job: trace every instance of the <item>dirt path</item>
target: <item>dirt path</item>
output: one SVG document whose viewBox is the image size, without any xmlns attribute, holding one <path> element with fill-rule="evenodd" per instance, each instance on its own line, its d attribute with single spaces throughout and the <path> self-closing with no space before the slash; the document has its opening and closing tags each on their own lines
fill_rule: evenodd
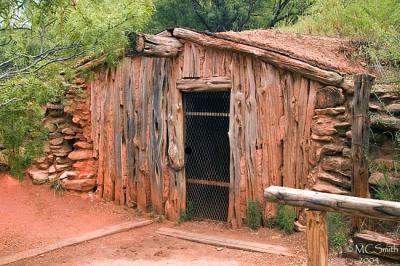
<svg viewBox="0 0 400 266">
<path fill-rule="evenodd" d="M 80 196 L 74 195 L 69 193 L 59 194 L 45 185 L 39 186 L 32 185 L 29 180 L 22 182 L 13 179 L 6 174 L 2 173 L 0 178 L 0 256 L 8 255 L 20 251 L 40 246 L 51 243 L 56 240 L 74 236 L 101 228 L 105 226 L 124 222 L 135 219 L 134 211 L 124 209 L 111 203 L 106 203 L 99 201 L 95 201 L 89 196 L 84 199 Z"/>
<path fill-rule="evenodd" d="M 255 232 L 247 228 L 235 230 L 228 228 L 223 223 L 199 222 L 184 223 L 180 225 L 166 221 L 162 223 L 157 223 L 141 228 L 91 241 L 75 246 L 65 248 L 27 260 L 17 262 L 11 265 L 91 265 L 95 266 L 122 265 L 277 265 L 305 265 L 306 260 L 305 239 L 305 233 L 298 233 L 288 236 L 277 230 L 263 228 Z M 69 194 L 57 195 L 48 186 L 34 186 L 28 181 L 20 183 L 4 174 L 0 174 L 0 257 L 28 249 L 45 245 L 64 238 L 78 235 L 82 233 L 98 229 L 108 225 L 139 219 L 134 210 L 94 200 L 90 196 L 84 199 L 80 196 Z M 172 227 L 193 232 L 227 237 L 270 244 L 275 244 L 287 247 L 295 256 L 289 257 L 267 254 L 255 253 L 200 244 L 156 234 L 155 231 L 161 227 Z M 356 261 L 347 261 L 343 259 L 332 258 L 331 265 L 362 265 Z"/>
</svg>

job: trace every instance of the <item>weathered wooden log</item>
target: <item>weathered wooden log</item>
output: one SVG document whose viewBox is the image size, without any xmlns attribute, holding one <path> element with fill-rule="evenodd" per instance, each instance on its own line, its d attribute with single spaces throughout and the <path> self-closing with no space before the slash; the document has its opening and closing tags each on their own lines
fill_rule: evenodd
<svg viewBox="0 0 400 266">
<path fill-rule="evenodd" d="M 296 72 L 311 79 L 319 81 L 324 84 L 333 85 L 337 85 L 341 84 L 344 78 L 338 73 L 332 71 L 328 71 L 299 60 L 271 51 L 264 49 L 262 49 L 248 45 L 238 43 L 213 36 L 208 35 L 181 28 L 175 28 L 173 31 L 173 36 L 177 38 L 188 40 L 201 45 L 218 49 L 225 49 L 236 52 L 252 55 L 262 60 L 279 67 L 291 71 Z"/>
<path fill-rule="evenodd" d="M 358 197 L 368 197 L 369 193 L 369 185 L 368 181 L 369 177 L 368 168 L 368 160 L 367 158 L 369 142 L 369 131 L 368 106 L 370 95 L 370 91 L 375 77 L 365 74 L 356 75 L 354 79 L 354 87 L 355 91 L 353 99 L 352 110 L 352 157 L 353 161 L 352 178 L 352 195 Z M 361 219 L 354 217 L 353 222 L 353 229 L 358 230 L 362 223 Z"/>
<path fill-rule="evenodd" d="M 142 34 L 137 34 L 136 36 L 135 49 L 137 53 L 145 56 L 154 57 L 175 57 L 181 51 L 183 46 L 181 42 L 179 42 L 176 38 L 156 35 Z"/>
<path fill-rule="evenodd" d="M 177 88 L 182 91 L 228 91 L 230 90 L 232 86 L 232 82 L 230 78 L 226 77 L 212 77 L 208 78 L 188 79 L 181 79 L 177 81 Z"/>
<path fill-rule="evenodd" d="M 312 211 L 310 210 L 306 212 L 307 222 L 307 232 L 306 230 L 307 238 L 307 242 L 308 266 L 321 266 L 328 265 L 328 232 L 327 225 L 326 212 L 316 211 Z"/>
<path fill-rule="evenodd" d="M 275 202 L 298 207 L 309 208 L 315 210 L 337 212 L 381 219 L 382 220 L 389 220 L 400 221 L 400 202 L 396 202 L 370 199 L 347 196 L 296 189 L 275 186 L 271 186 L 264 190 L 264 196 L 268 201 Z"/>
</svg>

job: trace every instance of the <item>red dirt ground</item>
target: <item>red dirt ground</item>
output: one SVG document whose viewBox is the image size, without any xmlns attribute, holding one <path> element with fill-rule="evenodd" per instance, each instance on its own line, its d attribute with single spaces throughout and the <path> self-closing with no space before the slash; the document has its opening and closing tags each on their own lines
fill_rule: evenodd
<svg viewBox="0 0 400 266">
<path fill-rule="evenodd" d="M 74 246 L 65 248 L 33 258 L 11 264 L 16 265 L 94 265 L 98 266 L 119 265 L 271 265 L 305 265 L 306 260 L 305 239 L 305 233 L 296 233 L 292 235 L 284 235 L 280 231 L 263 228 L 255 232 L 247 228 L 243 228 L 236 230 L 227 228 L 225 224 L 198 221 L 178 225 L 171 222 L 155 223 L 148 226 L 94 240 Z M 128 209 L 108 203 L 66 193 L 58 195 L 46 185 L 34 186 L 28 180 L 21 183 L 4 174 L 0 174 L 0 256 L 5 256 L 27 249 L 46 245 L 60 239 L 74 236 L 106 226 L 140 218 L 133 209 Z M 156 234 L 155 231 L 160 227 L 175 227 L 184 230 L 212 235 L 219 235 L 237 239 L 287 246 L 295 256 L 289 257 L 236 250 L 195 243 Z M 331 254 L 330 265 L 362 265 L 359 261 L 340 259 Z"/>
</svg>

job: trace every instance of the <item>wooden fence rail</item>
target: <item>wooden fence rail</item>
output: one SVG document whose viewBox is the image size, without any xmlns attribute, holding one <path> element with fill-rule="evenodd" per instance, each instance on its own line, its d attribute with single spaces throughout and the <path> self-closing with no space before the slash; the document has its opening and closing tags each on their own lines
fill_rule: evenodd
<svg viewBox="0 0 400 266">
<path fill-rule="evenodd" d="M 307 220 L 307 242 L 308 264 L 312 266 L 328 265 L 328 234 L 326 216 L 326 212 L 337 212 L 365 217 L 368 217 L 383 220 L 400 221 L 400 202 L 395 202 L 362 198 L 325 193 L 275 186 L 271 186 L 265 189 L 264 194 L 267 201 L 274 202 L 297 207 L 308 208 L 306 212 Z"/>
</svg>

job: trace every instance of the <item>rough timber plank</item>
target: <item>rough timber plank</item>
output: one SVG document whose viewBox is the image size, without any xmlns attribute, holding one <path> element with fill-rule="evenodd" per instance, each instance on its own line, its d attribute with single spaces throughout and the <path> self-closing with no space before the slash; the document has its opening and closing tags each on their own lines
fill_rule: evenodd
<svg viewBox="0 0 400 266">
<path fill-rule="evenodd" d="M 342 83 L 344 79 L 340 74 L 332 71 L 328 71 L 299 60 L 271 51 L 222 39 L 180 28 L 175 28 L 172 35 L 180 39 L 188 40 L 204 46 L 219 49 L 225 49 L 233 52 L 251 55 L 266 62 L 290 71 L 299 73 L 308 78 L 319 81 L 324 84 L 333 85 L 338 85 Z M 185 53 L 187 48 L 185 46 Z"/>
<path fill-rule="evenodd" d="M 263 253 L 267 253 L 288 256 L 292 256 L 292 255 L 287 248 L 281 246 L 265 244 L 261 243 L 245 241 L 222 237 L 212 236 L 204 234 L 193 233 L 185 231 L 162 227 L 155 232 L 159 234 L 177 238 L 205 244 L 243 250 Z"/>
<path fill-rule="evenodd" d="M 353 162 L 352 195 L 358 197 L 369 197 L 369 185 L 368 181 L 369 177 L 368 168 L 368 161 L 367 157 L 369 144 L 369 129 L 368 104 L 370 96 L 370 91 L 375 77 L 366 74 L 356 75 L 354 81 L 354 94 L 352 108 L 352 154 Z M 353 229 L 357 230 L 361 227 L 362 221 L 359 217 L 353 217 Z"/>
<path fill-rule="evenodd" d="M 130 230 L 136 228 L 151 224 L 153 222 L 150 220 L 144 220 L 146 221 L 134 222 L 128 222 L 116 225 L 109 226 L 104 228 L 87 233 L 80 235 L 80 236 L 68 238 L 43 247 L 36 248 L 20 252 L 10 256 L 0 257 L 0 265 L 4 265 L 26 259 L 30 258 L 62 248 L 74 245 L 99 238 L 118 233 Z"/>
</svg>

